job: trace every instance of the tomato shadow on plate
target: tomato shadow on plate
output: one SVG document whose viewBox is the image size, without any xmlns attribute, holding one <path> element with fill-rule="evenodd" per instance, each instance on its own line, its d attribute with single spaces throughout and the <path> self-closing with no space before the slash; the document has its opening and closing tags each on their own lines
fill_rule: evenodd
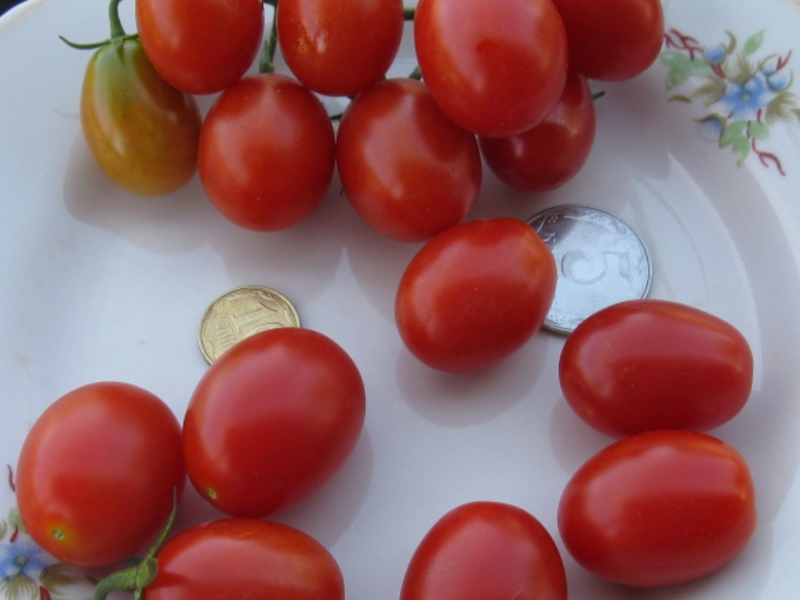
<svg viewBox="0 0 800 600">
<path fill-rule="evenodd" d="M 353 452 L 341 468 L 318 490 L 300 503 L 266 517 L 266 520 L 280 522 L 298 529 L 310 535 L 330 549 L 348 529 L 357 516 L 366 499 L 373 473 L 373 444 L 368 430 L 364 428 Z M 224 513 L 213 507 L 194 488 L 188 480 L 173 531 L 180 531 L 196 524 L 227 517 Z"/>
<path fill-rule="evenodd" d="M 415 412 L 436 425 L 460 428 L 488 422 L 506 412 L 529 397 L 538 380 L 543 374 L 548 355 L 550 342 L 546 333 L 538 332 L 531 340 L 510 357 L 492 366 L 470 373 L 449 373 L 435 370 L 422 363 L 404 348 L 397 360 L 396 375 L 397 386 L 403 400 Z"/>
</svg>

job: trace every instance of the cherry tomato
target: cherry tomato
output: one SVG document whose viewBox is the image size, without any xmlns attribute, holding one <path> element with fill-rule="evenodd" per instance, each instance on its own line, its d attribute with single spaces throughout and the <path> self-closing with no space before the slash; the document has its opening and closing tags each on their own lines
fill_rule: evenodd
<svg viewBox="0 0 800 600">
<path fill-rule="evenodd" d="M 746 545 L 756 526 L 754 488 L 749 469 L 744 459 L 734 448 L 706 434 L 682 430 L 662 430 L 639 434 L 614 443 L 597 454 L 581 467 L 567 484 L 558 507 L 558 526 L 565 546 L 575 559 L 589 571 L 614 582 L 636 586 L 660 586 L 693 580 L 714 571 L 728 562 Z"/>
<path fill-rule="evenodd" d="M 365 389 L 357 367 L 341 347 L 323 334 L 300 328 L 281 328 L 258 333 L 238 343 L 215 362 L 198 384 L 186 412 L 183 431 L 184 453 L 189 477 L 200 494 L 221 511 L 236 517 L 262 517 L 298 502 L 314 492 L 335 473 L 351 453 L 359 437 L 365 417 Z"/>
<path fill-rule="evenodd" d="M 559 375 L 562 390 L 568 403 L 581 418 L 593 427 L 612 436 L 623 436 L 654 429 L 689 429 L 705 431 L 727 422 L 742 409 L 750 395 L 753 377 L 753 357 L 746 339 L 730 324 L 710 314 L 679 303 L 657 300 L 637 300 L 618 304 L 597 312 L 581 323 L 566 341 L 560 358 Z"/>
<path fill-rule="evenodd" d="M 545 191 L 559 187 L 574 177 L 585 163 L 590 153 L 595 138 L 596 120 L 592 94 L 584 77 L 571 71 L 561 96 L 544 120 L 533 128 L 517 135 L 504 138 L 479 137 L 480 149 L 487 164 L 494 174 L 505 183 L 517 189 L 533 191 Z"/>
<path fill-rule="evenodd" d="M 129 39 L 118 43 L 110 43 L 97 50 L 90 60 L 84 78 L 81 99 L 81 125 L 89 148 L 96 161 L 111 179 L 129 191 L 145 195 L 162 195 L 179 189 L 192 178 L 196 170 L 201 121 L 200 113 L 194 98 L 170 86 L 155 70 L 136 39 Z"/>
<path fill-rule="evenodd" d="M 568 38 L 570 67 L 591 79 L 606 81 L 618 81 L 630 79 L 644 72 L 656 59 L 663 43 L 664 27 L 664 18 L 661 0 L 593 0 L 589 2 L 582 0 L 553 0 L 562 18 Z"/>
<path fill-rule="evenodd" d="M 462 127 L 477 134 L 492 137 L 505 137 L 523 132 L 538 124 L 548 113 L 561 94 L 567 74 L 567 40 L 564 28 L 558 13 L 550 0 L 420 0 L 417 6 L 414 27 L 415 48 L 423 78 L 443 112 Z"/>
<path fill-rule="evenodd" d="M 167 405 L 150 392 L 129 384 L 114 382 L 100 382 L 77 388 L 58 399 L 38 418 L 28 434 L 21 450 L 16 475 L 16 491 L 21 520 L 34 541 L 60 561 L 84 567 L 109 565 L 130 557 L 144 548 L 160 531 L 172 509 L 175 492 L 182 494 L 185 482 L 180 424 Z"/>
<path fill-rule="evenodd" d="M 359 215 L 375 230 L 396 240 L 414 242 L 424 241 L 462 221 L 469 214 L 478 196 L 481 180 L 481 159 L 475 136 L 452 123 L 438 108 L 423 83 L 410 79 L 395 79 L 382 82 L 360 95 L 350 103 L 340 123 L 337 140 L 337 163 L 344 191 Z"/>
<path fill-rule="evenodd" d="M 410 351 L 426 365 L 445 371 L 470 371 L 489 366 L 509 356 L 527 342 L 542 324 L 553 300 L 557 274 L 553 255 L 534 230 L 520 220 L 506 218 L 495 218 L 462 223 L 434 237 L 414 257 L 401 278 L 396 298 L 395 315 L 400 336 Z"/>
<path fill-rule="evenodd" d="M 136 17 L 139 34 L 144 49 L 157 71 L 176 88 L 192 94 L 207 94 L 222 91 L 240 79 L 253 63 L 260 49 L 264 30 L 263 0 L 220 1 L 216 0 L 136 0 Z"/>
<path fill-rule="evenodd" d="M 278 41 L 286 64 L 299 81 L 316 92 L 330 96 L 352 96 L 368 89 L 384 76 L 395 58 L 402 39 L 404 24 L 404 11 L 403 0 L 350 0 L 346 2 L 339 0 L 281 0 L 277 12 Z"/>
<path fill-rule="evenodd" d="M 254 519 L 222 519 L 185 529 L 167 542 L 157 555 L 158 572 L 155 578 L 145 589 L 144 600 L 196 600 L 200 598 L 224 598 L 228 600 L 273 600 L 277 599 L 308 600 L 344 600 L 344 584 L 340 568 L 328 550 L 307 534 L 286 525 Z"/>
<path fill-rule="evenodd" d="M 211 107 L 202 128 L 199 150 L 199 175 L 210 200 L 227 219 L 244 228 L 262 231 L 273 231 L 287 228 L 301 222 L 319 205 L 331 183 L 335 166 L 335 140 L 333 126 L 322 103 L 312 92 L 289 77 L 273 73 L 254 75 L 241 80 L 226 90 Z"/>
<path fill-rule="evenodd" d="M 408 567 L 401 589 L 400 600 L 567 600 L 567 588 L 565 572 L 560 554 L 551 536 L 538 520 L 523 510 L 511 505 L 495 502 L 474 502 L 457 507 L 439 520 L 426 535 L 415 552 Z"/>
</svg>

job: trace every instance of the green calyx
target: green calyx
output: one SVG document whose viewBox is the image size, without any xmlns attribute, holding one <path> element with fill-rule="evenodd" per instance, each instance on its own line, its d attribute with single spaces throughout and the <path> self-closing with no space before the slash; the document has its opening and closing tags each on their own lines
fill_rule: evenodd
<svg viewBox="0 0 800 600">
<path fill-rule="evenodd" d="M 72 48 L 83 50 L 92 50 L 100 48 L 110 44 L 118 45 L 127 40 L 138 39 L 138 33 L 128 34 L 125 31 L 120 18 L 118 7 L 121 0 L 110 0 L 108 12 L 109 16 L 110 32 L 110 38 L 99 42 L 82 44 L 73 42 L 61 35 L 57 36 L 65 43 Z"/>
</svg>

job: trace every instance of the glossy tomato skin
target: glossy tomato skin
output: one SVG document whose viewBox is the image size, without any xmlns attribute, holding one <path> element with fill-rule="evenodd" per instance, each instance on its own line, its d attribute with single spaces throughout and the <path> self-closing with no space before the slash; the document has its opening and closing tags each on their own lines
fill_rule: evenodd
<svg viewBox="0 0 800 600">
<path fill-rule="evenodd" d="M 505 137 L 526 131 L 540 122 L 559 98 L 567 76 L 567 39 L 559 14 L 550 0 L 420 0 L 417 6 L 414 25 L 414 39 L 416 52 L 423 78 L 440 107 L 453 121 L 469 131 L 489 137 Z"/>
<path fill-rule="evenodd" d="M 565 398 L 576 413 L 591 426 L 609 435 L 620 437 L 654 429 L 688 429 L 706 431 L 723 424 L 740 412 L 750 395 L 753 378 L 753 356 L 745 337 L 730 324 L 708 313 L 680 303 L 658 300 L 635 300 L 614 305 L 596 313 L 581 323 L 565 343 L 559 362 L 559 378 Z"/>
<path fill-rule="evenodd" d="M 398 330 L 405 345 L 422 362 L 435 369 L 454 372 L 474 371 L 495 364 L 520 348 L 541 326 L 552 302 L 556 281 L 556 267 L 551 252 L 533 229 L 521 221 L 508 218 L 493 218 L 462 223 L 438 235 L 425 244 L 409 264 L 401 279 L 396 296 L 395 313 Z"/>
<path fill-rule="evenodd" d="M 473 502 L 455 508 L 439 520 L 424 537 L 410 561 L 401 589 L 400 600 L 500 600 L 512 598 L 519 600 L 567 600 L 567 588 L 565 572 L 560 554 L 551 536 L 538 520 L 519 507 L 497 502 Z"/>
<path fill-rule="evenodd" d="M 559 187 L 576 176 L 589 157 L 594 141 L 596 130 L 596 118 L 592 93 L 584 77 L 575 72 L 570 72 L 561 96 L 544 120 L 531 129 L 520 134 L 504 138 L 479 138 L 480 150 L 488 166 L 500 180 L 517 189 L 531 191 L 546 191 Z"/>
<path fill-rule="evenodd" d="M 337 134 L 337 163 L 344 191 L 356 211 L 376 231 L 399 241 L 416 242 L 424 241 L 464 220 L 472 209 L 478 196 L 482 175 L 481 159 L 475 136 L 454 124 L 439 109 L 424 84 L 413 79 L 393 79 L 381 82 L 352 101 L 343 115 Z"/>
<path fill-rule="evenodd" d="M 159 568 L 156 578 L 145 588 L 144 599 L 149 600 L 196 600 L 200 598 L 224 598 L 228 600 L 272 600 L 279 598 L 298 600 L 344 600 L 344 585 L 340 568 L 331 554 L 318 542 L 303 532 L 286 525 L 254 519 L 221 519 L 185 529 L 167 542 L 157 555 Z"/>
<path fill-rule="evenodd" d="M 180 424 L 167 405 L 150 392 L 129 384 L 114 382 L 97 382 L 75 389 L 55 401 L 37 420 L 29 432 L 21 450 L 16 475 L 16 495 L 21 519 L 31 537 L 45 550 L 61 561 L 83 567 L 110 565 L 130 557 L 144 549 L 162 528 L 173 506 L 174 493 L 182 494 L 185 483 Z"/>
<path fill-rule="evenodd" d="M 183 431 L 184 452 L 189 478 L 201 495 L 219 510 L 236 517 L 263 517 L 301 501 L 314 492 L 334 474 L 350 455 L 359 437 L 365 417 L 365 388 L 356 365 L 344 350 L 327 336 L 308 329 L 284 328 L 258 333 L 238 343 L 213 364 L 198 384 L 186 412 Z"/>
<path fill-rule="evenodd" d="M 646 70 L 656 59 L 661 49 L 664 32 L 664 18 L 661 0 L 595 0 L 588 2 L 581 0 L 553 0 L 562 18 L 568 38 L 570 67 L 589 78 L 604 81 L 621 81 L 633 78 Z"/>
<path fill-rule="evenodd" d="M 404 24 L 403 0 L 352 0 L 345 2 L 334 0 L 281 0 L 277 13 L 277 26 L 280 48 L 287 65 L 297 79 L 315 92 L 330 96 L 352 96 L 368 89 L 384 76 L 395 58 L 402 39 Z"/>
<path fill-rule="evenodd" d="M 702 577 L 729 562 L 748 542 L 756 525 L 755 491 L 749 469 L 744 459 L 734 448 L 709 435 L 685 430 L 661 430 L 639 434 L 619 441 L 599 452 L 575 473 L 563 492 L 558 509 L 558 527 L 566 548 L 581 565 L 603 578 L 626 585 L 648 587 L 680 583 Z"/>
<path fill-rule="evenodd" d="M 261 46 L 264 30 L 263 4 L 261 0 L 238 0 L 234 3 L 215 0 L 136 0 L 136 20 L 142 45 L 157 71 L 176 88 L 192 94 L 208 94 L 222 91 L 240 79 L 253 63 Z"/>
<path fill-rule="evenodd" d="M 135 193 L 150 196 L 167 194 L 185 185 L 196 172 L 201 116 L 194 98 L 172 87 L 153 68 L 138 40 L 128 39 L 118 45 L 110 44 L 99 48 L 90 60 L 85 73 L 81 97 L 81 125 L 88 146 L 97 163 L 110 178 L 124 188 Z"/>
<path fill-rule="evenodd" d="M 244 78 L 228 89 L 215 101 L 207 115 L 201 132 L 198 164 L 201 181 L 210 200 L 223 216 L 243 228 L 260 231 L 276 231 L 296 225 L 310 215 L 323 199 L 331 183 L 335 166 L 335 140 L 333 126 L 321 101 L 309 90 L 287 76 L 272 73 L 256 75 Z"/>
</svg>

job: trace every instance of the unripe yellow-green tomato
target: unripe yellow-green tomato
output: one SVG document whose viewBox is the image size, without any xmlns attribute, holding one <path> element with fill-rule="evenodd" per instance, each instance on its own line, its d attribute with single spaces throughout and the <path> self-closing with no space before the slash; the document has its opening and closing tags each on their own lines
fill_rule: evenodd
<svg viewBox="0 0 800 600">
<path fill-rule="evenodd" d="M 138 194 L 154 196 L 170 193 L 185 185 L 194 175 L 197 165 L 197 152 L 202 119 L 195 98 L 171 86 L 153 68 L 138 39 L 114 40 L 98 49 L 89 61 L 84 79 L 81 100 L 81 120 L 83 132 L 93 156 L 109 177 L 122 187 Z"/>
</svg>

